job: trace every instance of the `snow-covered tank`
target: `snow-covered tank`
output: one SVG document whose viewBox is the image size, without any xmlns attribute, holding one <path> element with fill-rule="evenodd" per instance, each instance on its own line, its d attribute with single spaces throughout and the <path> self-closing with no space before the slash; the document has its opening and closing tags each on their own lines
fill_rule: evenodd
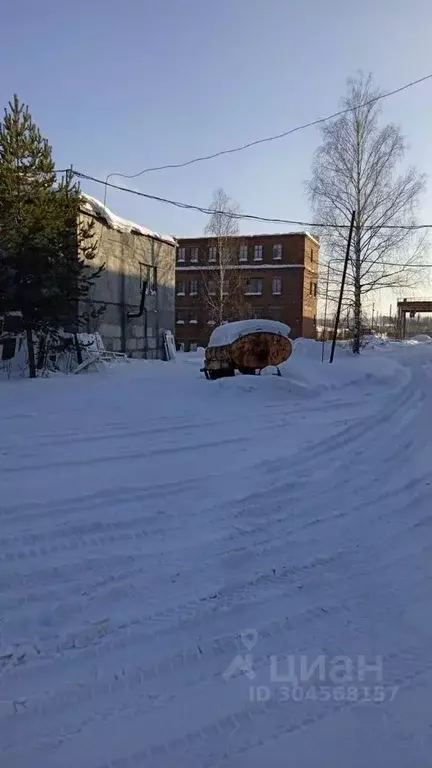
<svg viewBox="0 0 432 768">
<path fill-rule="evenodd" d="M 214 329 L 205 352 L 205 364 L 202 370 L 208 379 L 215 379 L 225 376 L 234 376 L 236 368 L 241 374 L 254 374 L 269 366 L 277 366 L 288 359 L 292 352 L 292 343 L 289 337 L 290 327 L 281 322 L 265 319 L 250 319 L 223 324 Z"/>
</svg>

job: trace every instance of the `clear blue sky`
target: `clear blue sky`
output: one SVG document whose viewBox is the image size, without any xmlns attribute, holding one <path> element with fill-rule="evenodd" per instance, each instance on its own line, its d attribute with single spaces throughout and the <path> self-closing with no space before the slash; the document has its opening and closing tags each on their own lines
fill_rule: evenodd
<svg viewBox="0 0 432 768">
<path fill-rule="evenodd" d="M 222 0 L 103 0 L 15 0 L 2 5 L 0 60 L 0 102 L 3 107 L 15 91 L 30 107 L 35 119 L 52 144 L 58 168 L 70 165 L 101 178 L 113 171 L 132 173 L 147 166 L 179 161 L 284 130 L 336 110 L 348 76 L 360 68 L 375 75 L 376 84 L 385 91 L 432 71 L 431 47 L 432 5 L 429 0 L 364 0 L 359 4 L 344 0 Z M 238 201 L 243 211 L 286 218 L 311 218 L 304 187 L 319 138 L 318 129 L 310 129 L 274 143 L 184 169 L 153 173 L 129 183 L 139 190 L 194 203 L 209 204 L 215 187 L 221 186 Z M 432 80 L 383 102 L 383 119 L 400 123 L 411 147 L 407 159 L 428 174 L 430 187 L 422 205 L 421 217 L 432 222 Z M 116 192 L 109 192 L 108 205 L 116 212 L 156 230 L 177 235 L 200 234 L 206 217 Z M 272 226 L 243 224 L 243 232 L 272 230 Z M 103 198 L 103 188 L 84 184 L 83 190 Z"/>
</svg>

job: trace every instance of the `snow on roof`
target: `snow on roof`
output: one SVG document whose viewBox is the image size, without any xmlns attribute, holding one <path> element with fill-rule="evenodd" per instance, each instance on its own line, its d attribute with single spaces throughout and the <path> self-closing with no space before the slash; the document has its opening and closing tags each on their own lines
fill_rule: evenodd
<svg viewBox="0 0 432 768">
<path fill-rule="evenodd" d="M 177 242 L 173 237 L 155 232 L 135 223 L 122 218 L 116 215 L 105 205 L 97 199 L 85 193 L 81 193 L 83 200 L 81 207 L 82 210 L 104 219 L 109 227 L 120 232 L 131 232 L 157 239 L 175 246 Z"/>
<path fill-rule="evenodd" d="M 227 345 L 232 343 L 243 336 L 258 332 L 265 332 L 283 336 L 288 338 L 291 328 L 285 324 L 278 321 L 267 319 L 249 319 L 234 322 L 226 323 L 214 329 L 210 337 L 208 347 L 215 347 Z"/>
</svg>

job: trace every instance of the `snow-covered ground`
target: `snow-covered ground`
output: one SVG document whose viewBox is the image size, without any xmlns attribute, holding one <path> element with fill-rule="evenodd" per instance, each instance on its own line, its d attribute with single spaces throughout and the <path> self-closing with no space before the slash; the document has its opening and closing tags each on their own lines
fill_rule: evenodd
<svg viewBox="0 0 432 768">
<path fill-rule="evenodd" d="M 170 364 L 137 362 L 89 375 L 0 382 L 0 763 L 3 768 L 207 768 L 214 765 L 229 768 L 379 768 L 422 768 L 431 764 L 432 628 L 431 610 L 432 566 L 432 344 L 390 345 L 365 351 L 359 359 L 340 349 L 333 366 L 321 365 L 319 344 L 299 341 L 280 378 L 270 375 L 206 381 L 200 373 L 201 354 L 183 355 Z"/>
</svg>

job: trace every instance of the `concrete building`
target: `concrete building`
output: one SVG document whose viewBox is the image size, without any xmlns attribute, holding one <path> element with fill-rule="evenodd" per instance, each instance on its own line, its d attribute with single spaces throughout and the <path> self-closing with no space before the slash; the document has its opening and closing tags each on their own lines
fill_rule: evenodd
<svg viewBox="0 0 432 768">
<path fill-rule="evenodd" d="M 238 303 L 237 318 L 234 311 L 224 320 L 234 320 L 243 317 L 267 318 L 281 321 L 289 325 L 293 337 L 316 338 L 317 289 L 319 254 L 319 241 L 307 232 L 242 236 L 231 238 L 233 258 L 226 270 L 228 284 L 226 294 L 233 290 L 229 282 L 229 274 L 241 275 L 241 284 L 236 280 L 236 287 L 240 286 L 245 301 Z M 215 318 L 210 305 L 211 285 L 218 280 L 219 258 L 217 243 L 213 238 L 200 237 L 196 238 L 182 238 L 178 240 L 176 271 L 176 327 L 175 334 L 177 346 L 189 351 L 197 346 L 206 346 L 210 334 L 215 324 Z"/>
<path fill-rule="evenodd" d="M 80 307 L 80 314 L 89 313 L 93 310 L 104 305 L 105 311 L 97 322 L 90 316 L 85 330 L 90 333 L 99 330 L 107 350 L 124 352 L 133 357 L 165 359 L 163 332 L 169 329 L 174 335 L 175 323 L 175 264 L 176 240 L 172 237 L 159 234 L 114 215 L 107 207 L 94 198 L 84 195 L 80 216 L 93 218 L 94 224 L 94 236 L 96 243 L 96 257 L 91 263 L 92 269 L 104 265 L 104 270 L 96 282 L 88 298 Z M 142 286 L 145 281 L 147 288 L 142 307 Z"/>
</svg>

